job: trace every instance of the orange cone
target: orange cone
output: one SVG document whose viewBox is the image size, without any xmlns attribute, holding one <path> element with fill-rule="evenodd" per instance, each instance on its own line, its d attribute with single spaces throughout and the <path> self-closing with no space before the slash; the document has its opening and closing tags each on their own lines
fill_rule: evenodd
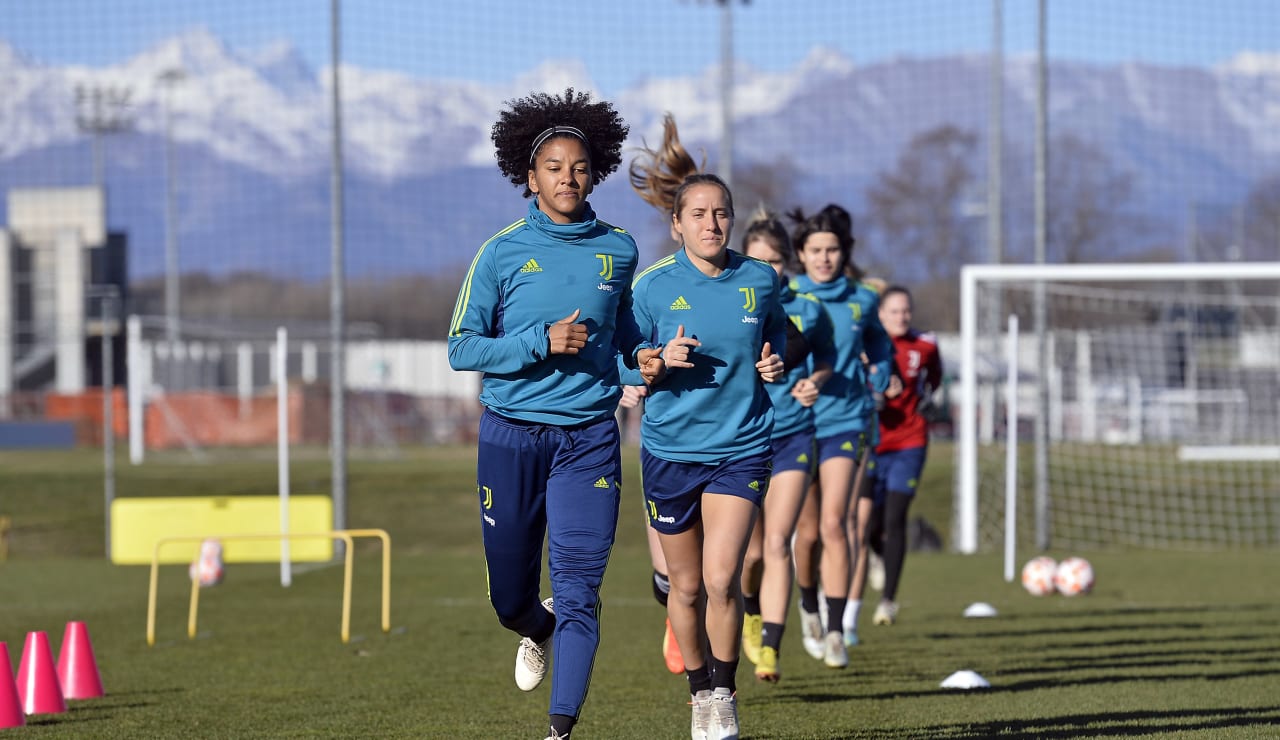
<svg viewBox="0 0 1280 740">
<path fill-rule="evenodd" d="M 88 699 L 104 696 L 104 691 L 86 625 L 79 621 L 67 622 L 62 642 L 57 667 L 57 673 L 62 689 L 64 699 Z"/>
<path fill-rule="evenodd" d="M 21 701 L 12 673 L 12 669 L 6 643 L 0 641 L 0 687 L 0 728 L 8 728 L 22 726 L 26 723 Z"/>
<path fill-rule="evenodd" d="M 26 715 L 67 712 L 67 708 L 62 694 L 46 631 L 28 632 L 17 678 L 17 688 Z"/>
</svg>

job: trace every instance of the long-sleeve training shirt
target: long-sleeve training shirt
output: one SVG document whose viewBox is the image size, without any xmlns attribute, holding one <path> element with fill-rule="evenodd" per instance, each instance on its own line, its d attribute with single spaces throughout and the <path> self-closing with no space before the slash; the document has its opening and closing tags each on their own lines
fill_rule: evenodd
<svg viewBox="0 0 1280 740">
<path fill-rule="evenodd" d="M 715 463 L 768 452 L 774 420 L 772 406 L 756 367 L 766 340 L 774 353 L 785 353 L 785 316 L 780 301 L 777 275 L 769 265 L 729 250 L 726 268 L 716 277 L 707 277 L 692 264 L 683 249 L 640 272 L 634 283 L 636 321 L 646 341 L 664 345 L 676 336 L 678 325 L 703 344 L 690 352 L 691 368 L 670 368 L 665 379 L 651 388 L 641 425 L 645 448 L 656 457 L 677 462 Z"/>
<path fill-rule="evenodd" d="M 878 318 L 878 295 L 866 285 L 851 283 L 843 276 L 825 283 L 816 283 L 804 274 L 792 280 L 791 287 L 798 292 L 812 294 L 822 302 L 832 320 L 836 358 L 833 375 L 823 387 L 814 407 L 818 437 L 827 437 L 848 432 L 874 431 L 875 402 L 871 390 L 882 392 L 887 387 L 893 350 L 892 345 Z M 877 370 L 869 376 L 860 365 L 863 351 L 867 354 L 870 366 Z"/>
<path fill-rule="evenodd" d="M 513 419 L 564 426 L 580 424 L 612 415 L 620 395 L 617 354 L 631 367 L 642 339 L 632 314 L 631 285 L 638 258 L 636 243 L 627 232 L 597 219 L 588 203 L 580 222 L 556 225 L 532 200 L 526 217 L 501 230 L 482 245 L 473 260 L 459 292 L 448 337 L 448 354 L 453 369 L 483 371 L 481 401 L 489 409 Z M 588 343 L 575 354 L 550 355 L 548 333 L 550 325 L 572 314 L 576 308 L 582 311 L 576 322 L 588 327 Z"/>
<path fill-rule="evenodd" d="M 817 363 L 822 362 L 834 366 L 836 357 L 831 320 L 821 302 L 815 296 L 795 292 L 788 284 L 782 284 L 780 297 L 784 311 L 790 320 L 800 331 L 809 345 L 811 353 L 809 360 L 789 370 L 782 380 L 765 386 L 774 407 L 774 439 L 805 431 L 812 431 L 816 428 L 813 408 L 802 406 L 791 394 L 792 387 L 800 380 L 810 375 Z"/>
</svg>

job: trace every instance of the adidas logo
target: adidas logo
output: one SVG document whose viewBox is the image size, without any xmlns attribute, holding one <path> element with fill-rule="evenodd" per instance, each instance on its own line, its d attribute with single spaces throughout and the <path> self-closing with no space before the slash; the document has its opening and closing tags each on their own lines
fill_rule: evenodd
<svg viewBox="0 0 1280 740">
<path fill-rule="evenodd" d="M 693 308 L 681 294 L 670 306 L 670 310 L 690 310 Z"/>
<path fill-rule="evenodd" d="M 846 441 L 839 447 L 843 451 L 853 451 L 853 445 L 851 441 Z"/>
<path fill-rule="evenodd" d="M 755 491 L 759 491 L 760 487 L 760 482 L 752 480 L 749 484 L 749 488 Z"/>
<path fill-rule="evenodd" d="M 543 271 L 536 261 L 537 260 L 530 258 L 522 267 L 519 272 L 522 273 L 530 273 L 541 272 Z"/>
<path fill-rule="evenodd" d="M 594 483 L 594 487 L 604 489 L 609 489 L 610 486 L 607 480 L 603 476 Z"/>
<path fill-rule="evenodd" d="M 801 463 L 805 463 L 809 462 L 809 458 L 807 453 L 803 453 L 797 457 L 797 462 Z"/>
</svg>

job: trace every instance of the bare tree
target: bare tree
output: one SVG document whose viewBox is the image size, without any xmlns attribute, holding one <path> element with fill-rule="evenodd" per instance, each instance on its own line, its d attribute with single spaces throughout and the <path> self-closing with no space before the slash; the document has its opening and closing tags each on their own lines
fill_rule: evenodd
<svg viewBox="0 0 1280 740">
<path fill-rule="evenodd" d="M 922 132 L 911 140 L 892 171 L 880 173 L 867 192 L 870 225 L 883 240 L 873 257 L 876 262 L 893 264 L 893 276 L 900 279 L 923 278 L 929 282 L 958 275 L 960 266 L 971 259 L 977 236 L 971 219 L 966 213 L 966 198 L 975 187 L 974 160 L 977 136 L 950 124 Z"/>
<path fill-rule="evenodd" d="M 1246 225 L 1242 258 L 1247 259 L 1266 260 L 1271 261 L 1280 260 L 1280 173 L 1265 179 L 1254 186 L 1247 199 L 1242 217 Z"/>
<path fill-rule="evenodd" d="M 1051 148 L 1049 192 L 1049 218 L 1048 225 L 1049 261 L 1060 263 L 1074 263 L 1103 261 L 1125 250 L 1122 240 L 1137 226 L 1134 218 L 1126 213 L 1125 208 L 1133 195 L 1132 178 L 1126 173 L 1118 172 L 1107 154 L 1096 146 L 1069 134 L 1055 139 Z"/>
</svg>

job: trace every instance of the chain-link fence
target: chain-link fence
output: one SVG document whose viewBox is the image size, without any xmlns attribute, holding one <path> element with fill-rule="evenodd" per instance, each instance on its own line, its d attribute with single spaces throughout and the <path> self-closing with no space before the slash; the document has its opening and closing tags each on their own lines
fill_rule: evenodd
<svg viewBox="0 0 1280 740">
<path fill-rule="evenodd" d="M 345 4 L 281 2 L 166 3 L 51 0 L 0 7 L 0 190 L 6 247 L 1 250 L 0 392 L 9 416 L 39 415 L 51 390 L 73 394 L 100 381 L 97 335 L 123 336 L 122 322 L 95 321 L 96 304 L 74 309 L 67 284 L 119 286 L 125 315 L 139 315 L 157 389 L 213 392 L 238 402 L 247 381 L 256 394 L 271 386 L 262 356 L 243 366 L 243 345 L 260 354 L 279 324 L 300 340 L 290 370 L 302 384 L 325 382 L 335 246 L 341 246 L 352 392 L 404 394 L 424 417 L 467 419 L 436 350 L 397 348 L 442 340 L 462 271 L 481 242 L 522 213 L 523 203 L 495 167 L 487 132 L 505 99 L 573 86 L 612 100 L 631 127 L 631 145 L 658 139 L 663 112 L 674 113 L 686 144 L 732 180 L 740 211 L 762 203 L 781 211 L 839 202 L 855 214 L 856 260 L 871 273 L 918 288 L 917 324 L 944 330 L 956 328 L 958 267 L 967 262 L 1032 260 L 1039 3 L 962 0 L 951 2 L 568 2 L 549 8 L 496 0 L 462 3 L 373 0 Z M 1047 258 L 1049 262 L 1280 259 L 1280 5 L 1236 0 L 1217 2 L 1047 2 Z M 634 196 L 619 173 L 591 196 L 598 213 L 635 234 L 646 265 L 672 248 L 661 216 Z M 460 435 L 465 427 L 374 410 L 368 439 L 431 442 Z M 57 266 L 77 253 L 92 259 L 72 274 Z M 333 85 L 334 33 L 341 39 L 337 95 Z M 118 382 L 132 372 L 120 339 Z M 341 119 L 341 159 L 334 158 L 334 121 Z"/>
</svg>

